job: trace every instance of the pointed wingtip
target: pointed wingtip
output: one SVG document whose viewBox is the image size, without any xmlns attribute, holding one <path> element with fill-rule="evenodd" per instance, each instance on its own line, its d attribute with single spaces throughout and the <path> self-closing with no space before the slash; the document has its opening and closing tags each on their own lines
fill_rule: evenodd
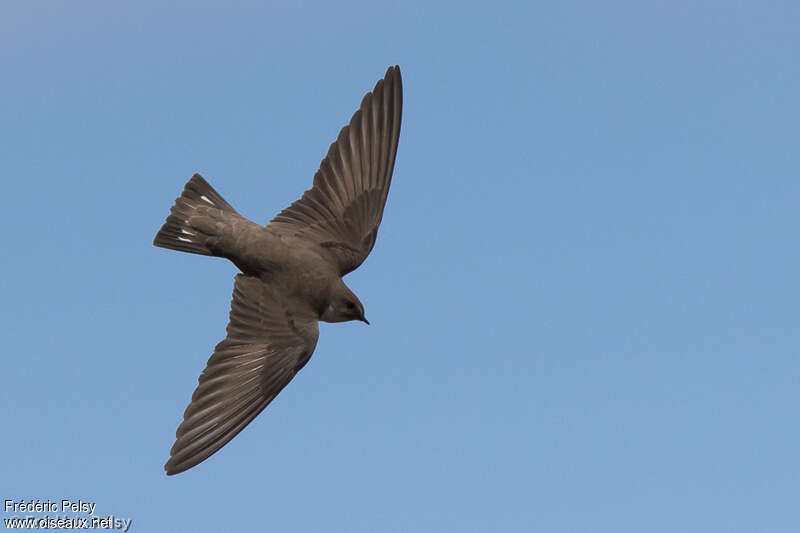
<svg viewBox="0 0 800 533">
<path fill-rule="evenodd" d="M 165 472 L 167 476 L 172 476 L 179 473 L 184 471 L 186 469 L 181 469 L 177 467 L 174 463 L 174 457 L 171 455 L 168 461 L 163 466 Z"/>
<path fill-rule="evenodd" d="M 388 67 L 386 73 L 384 77 L 386 79 L 396 76 L 398 80 L 402 79 L 401 71 L 399 65 L 396 65 Z"/>
</svg>

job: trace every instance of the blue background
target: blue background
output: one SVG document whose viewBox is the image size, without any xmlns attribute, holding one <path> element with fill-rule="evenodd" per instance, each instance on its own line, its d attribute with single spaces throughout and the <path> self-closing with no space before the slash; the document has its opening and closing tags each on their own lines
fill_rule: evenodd
<svg viewBox="0 0 800 533">
<path fill-rule="evenodd" d="M 133 519 L 132 531 L 416 531 L 797 532 L 800 528 L 800 436 L 799 281 L 800 171 L 800 5 L 796 2 L 521 2 L 517 4 L 290 2 L 193 2 L 9 1 L 0 8 L 0 166 L 2 178 L 2 398 L 4 412 L 0 490 L 4 499 L 82 499 L 97 503 L 97 514 Z M 346 280 L 364 303 L 371 323 L 323 324 L 318 349 L 308 365 L 255 422 L 211 459 L 169 479 L 162 470 L 180 418 L 213 347 L 224 335 L 235 268 L 228 262 L 154 248 L 151 241 L 187 178 L 199 171 L 242 213 L 263 224 L 306 189 L 328 146 L 389 64 L 401 64 L 405 91 L 403 126 L 394 180 L 376 247 L 367 262 Z"/>
</svg>

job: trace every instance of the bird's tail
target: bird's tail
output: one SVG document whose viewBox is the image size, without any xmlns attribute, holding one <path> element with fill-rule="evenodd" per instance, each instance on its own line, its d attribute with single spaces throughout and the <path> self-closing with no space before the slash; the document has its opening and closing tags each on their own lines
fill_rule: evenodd
<svg viewBox="0 0 800 533">
<path fill-rule="evenodd" d="M 198 174 L 194 174 L 186 184 L 180 197 L 177 198 L 166 221 L 155 237 L 154 242 L 155 246 L 191 253 L 206 255 L 219 255 L 217 248 L 219 222 L 227 222 L 231 216 L 240 217 L 233 207 L 224 200 L 221 195 Z"/>
</svg>

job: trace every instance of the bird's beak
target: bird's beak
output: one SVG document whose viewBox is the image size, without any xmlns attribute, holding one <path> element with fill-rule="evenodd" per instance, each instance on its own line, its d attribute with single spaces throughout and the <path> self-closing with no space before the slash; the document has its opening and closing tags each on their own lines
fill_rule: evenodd
<svg viewBox="0 0 800 533">
<path fill-rule="evenodd" d="M 369 321 L 362 315 L 360 319 L 362 321 L 368 325 L 370 325 Z"/>
</svg>

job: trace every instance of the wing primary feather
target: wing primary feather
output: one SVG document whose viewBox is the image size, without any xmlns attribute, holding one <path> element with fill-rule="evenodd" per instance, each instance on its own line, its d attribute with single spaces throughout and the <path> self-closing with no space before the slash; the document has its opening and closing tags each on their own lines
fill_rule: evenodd
<svg viewBox="0 0 800 533">
<path fill-rule="evenodd" d="M 324 250 L 323 256 L 343 275 L 357 268 L 365 259 L 374 245 L 377 229 L 381 222 L 393 171 L 402 113 L 402 82 L 399 68 L 394 66 L 387 69 L 385 77 L 377 82 L 372 91 L 367 92 L 349 122 L 340 131 L 335 142 L 331 144 L 314 177 L 312 188 L 273 219 L 269 225 L 275 232 L 305 239 Z"/>
<path fill-rule="evenodd" d="M 227 338 L 217 345 L 205 369 L 198 379 L 198 384 L 184 413 L 184 419 L 176 431 L 176 439 L 165 467 L 167 474 L 171 475 L 181 472 L 198 464 L 220 449 L 245 427 L 291 380 L 313 352 L 318 333 L 316 312 L 312 309 L 288 303 L 284 295 L 257 278 L 239 274 L 235 279 Z"/>
</svg>

